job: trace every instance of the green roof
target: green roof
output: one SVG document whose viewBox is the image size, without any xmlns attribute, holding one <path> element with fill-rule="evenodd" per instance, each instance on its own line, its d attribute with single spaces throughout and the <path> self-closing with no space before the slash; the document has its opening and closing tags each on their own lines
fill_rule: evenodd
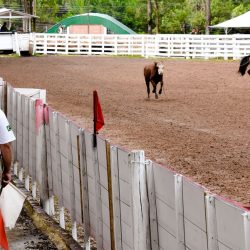
<svg viewBox="0 0 250 250">
<path fill-rule="evenodd" d="M 64 25 L 66 27 L 73 25 L 85 24 L 85 25 L 89 24 L 93 24 L 95 25 L 97 24 L 102 25 L 111 31 L 115 34 L 136 34 L 135 32 L 117 20 L 110 16 L 105 14 L 95 13 L 88 13 L 86 14 L 82 14 L 70 17 L 67 18 L 56 24 L 49 29 L 48 29 L 47 33 L 58 33 L 58 29 L 60 25 Z"/>
</svg>

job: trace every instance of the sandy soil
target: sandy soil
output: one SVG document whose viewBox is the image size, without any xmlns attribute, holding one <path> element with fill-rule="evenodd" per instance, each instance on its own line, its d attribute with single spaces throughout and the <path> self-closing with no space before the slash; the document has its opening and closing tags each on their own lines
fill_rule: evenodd
<svg viewBox="0 0 250 250">
<path fill-rule="evenodd" d="M 106 124 L 100 133 L 113 142 L 129 149 L 144 149 L 147 158 L 167 166 L 203 185 L 213 192 L 238 202 L 242 203 L 246 206 L 250 206 L 250 107 L 250 76 L 241 77 L 237 72 L 240 61 L 212 61 L 173 59 L 163 60 L 165 65 L 164 88 L 165 92 L 156 101 L 152 93 L 150 101 L 146 97 L 146 88 L 143 77 L 143 67 L 154 59 L 131 58 L 119 57 L 115 58 L 107 57 L 63 56 L 43 56 L 39 57 L 6 58 L 0 57 L 0 76 L 16 87 L 26 87 L 43 88 L 47 90 L 47 102 L 55 109 L 62 112 L 82 126 L 92 129 L 92 96 L 93 90 L 97 90 L 103 109 Z"/>
</svg>

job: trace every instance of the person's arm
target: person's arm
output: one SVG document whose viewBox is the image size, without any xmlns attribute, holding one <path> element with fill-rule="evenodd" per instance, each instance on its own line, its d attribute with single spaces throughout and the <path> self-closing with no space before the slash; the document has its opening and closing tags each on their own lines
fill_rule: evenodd
<svg viewBox="0 0 250 250">
<path fill-rule="evenodd" d="M 12 147 L 10 143 L 5 143 L 7 144 L 0 144 L 0 148 L 2 156 L 3 164 L 3 168 L 1 184 L 3 188 L 4 187 L 10 182 L 12 178 L 11 179 L 11 174 L 12 156 Z"/>
</svg>

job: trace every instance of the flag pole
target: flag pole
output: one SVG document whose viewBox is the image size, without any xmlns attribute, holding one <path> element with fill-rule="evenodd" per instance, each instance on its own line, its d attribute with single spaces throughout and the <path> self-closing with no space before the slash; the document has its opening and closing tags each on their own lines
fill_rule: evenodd
<svg viewBox="0 0 250 250">
<path fill-rule="evenodd" d="M 98 96 L 96 89 L 94 92 L 93 90 L 93 104 L 94 120 L 94 125 L 93 142 L 93 147 L 95 148 L 97 145 L 97 135 L 99 130 L 103 127 L 104 123 L 104 118 L 103 116 L 101 107 Z"/>
<path fill-rule="evenodd" d="M 96 95 L 94 90 L 93 95 L 93 108 L 94 118 L 93 123 L 94 121 L 94 126 L 93 141 L 93 147 L 95 148 L 97 146 L 97 142 L 96 133 L 97 135 L 96 126 L 97 119 L 96 114 Z"/>
</svg>

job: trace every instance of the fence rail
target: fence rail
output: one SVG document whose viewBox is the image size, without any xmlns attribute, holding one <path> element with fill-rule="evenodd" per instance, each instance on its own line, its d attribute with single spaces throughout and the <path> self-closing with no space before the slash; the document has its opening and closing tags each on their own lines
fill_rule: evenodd
<svg viewBox="0 0 250 250">
<path fill-rule="evenodd" d="M 14 170 L 21 180 L 25 180 L 25 185 L 28 190 L 32 185 L 32 193 L 35 198 L 38 188 L 41 201 L 46 212 L 51 216 L 55 213 L 54 196 L 59 200 L 60 225 L 65 229 L 65 222 L 64 213 L 66 208 L 69 212 L 72 223 L 72 235 L 77 240 L 77 224 L 83 225 L 84 231 L 84 247 L 89 248 L 89 237 L 94 236 L 98 249 L 132 249 L 136 250 L 155 249 L 162 249 L 177 250 L 183 249 L 200 250 L 218 250 L 225 249 L 250 250 L 250 214 L 248 210 L 238 205 L 209 192 L 207 189 L 172 171 L 167 168 L 145 159 L 144 151 L 127 151 L 116 146 L 101 137 L 97 136 L 97 147 L 93 148 L 93 137 L 91 132 L 76 125 L 63 115 L 46 105 L 46 96 L 44 90 L 30 89 L 15 89 L 1 80 L 0 85 L 1 108 L 4 109 L 7 104 L 7 114 L 17 138 L 14 147 L 15 166 Z M 3 98 L 7 87 L 7 102 Z"/>
<path fill-rule="evenodd" d="M 236 59 L 240 58 L 243 56 L 250 54 L 250 35 L 189 35 L 173 34 L 151 35 L 89 35 L 67 34 L 56 34 L 34 33 L 32 41 L 33 53 L 42 54 L 67 54 L 90 55 L 126 55 L 148 57 L 202 58 L 207 59 L 213 58 Z"/>
</svg>

